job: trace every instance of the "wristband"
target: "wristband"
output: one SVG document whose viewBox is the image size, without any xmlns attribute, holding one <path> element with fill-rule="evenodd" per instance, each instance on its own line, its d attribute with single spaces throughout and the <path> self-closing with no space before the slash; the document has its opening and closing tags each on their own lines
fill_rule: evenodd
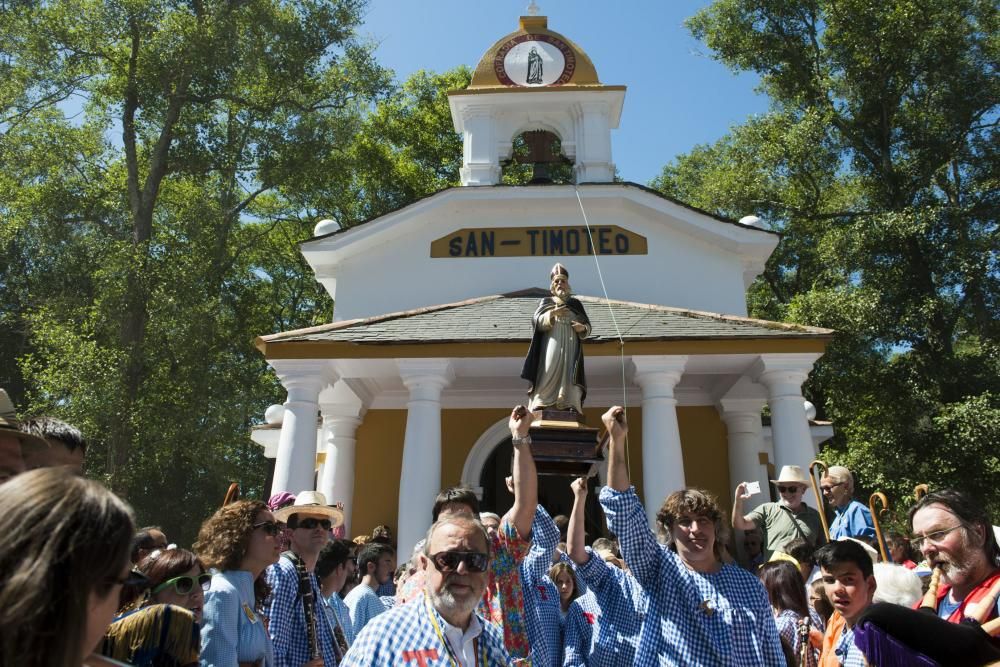
<svg viewBox="0 0 1000 667">
<path fill-rule="evenodd" d="M 514 447 L 518 447 L 524 445 L 531 445 L 532 441 L 530 434 L 523 437 L 513 436 L 511 441 Z"/>
</svg>

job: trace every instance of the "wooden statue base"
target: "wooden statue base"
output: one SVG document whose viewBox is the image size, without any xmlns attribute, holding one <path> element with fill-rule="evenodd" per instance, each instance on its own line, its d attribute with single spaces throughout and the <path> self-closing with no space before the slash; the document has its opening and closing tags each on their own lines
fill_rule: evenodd
<svg viewBox="0 0 1000 667">
<path fill-rule="evenodd" d="M 529 432 L 532 439 L 531 447 L 538 475 L 587 476 L 590 472 L 593 465 L 603 460 L 599 439 L 599 429 L 586 426 L 583 416 L 573 410 L 554 410 L 544 409 L 541 418 L 533 422 Z"/>
</svg>

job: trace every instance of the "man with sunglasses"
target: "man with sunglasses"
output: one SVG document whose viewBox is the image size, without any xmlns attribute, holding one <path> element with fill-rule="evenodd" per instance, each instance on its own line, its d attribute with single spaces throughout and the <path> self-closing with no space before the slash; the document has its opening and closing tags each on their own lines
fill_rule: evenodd
<svg viewBox="0 0 1000 667">
<path fill-rule="evenodd" d="M 321 588 L 314 572 L 319 555 L 331 538 L 331 528 L 343 523 L 343 512 L 336 507 L 328 505 L 323 494 L 315 491 L 304 491 L 296 495 L 295 503 L 273 512 L 276 521 L 285 522 L 291 531 L 290 550 L 282 554 L 282 558 L 267 569 L 267 582 L 272 588 L 267 614 L 269 621 L 268 629 L 273 642 L 276 667 L 317 667 L 338 665 L 342 657 L 347 642 L 339 642 L 324 615 Z"/>
<path fill-rule="evenodd" d="M 951 489 L 943 489 L 923 496 L 909 511 L 909 521 L 913 536 L 910 544 L 923 555 L 930 567 L 941 569 L 941 584 L 937 592 L 935 607 L 938 616 L 956 624 L 975 614 L 978 621 L 983 622 L 997 616 L 998 612 L 995 595 L 987 613 L 977 608 L 981 600 L 991 594 L 991 589 L 1000 585 L 1000 550 L 989 517 L 981 504 L 964 492 Z"/>
<path fill-rule="evenodd" d="M 762 531 L 764 546 L 764 561 L 769 560 L 775 551 L 782 551 L 786 544 L 796 539 L 801 539 L 814 546 L 821 546 L 825 541 L 820 516 L 817 510 L 803 502 L 803 497 L 809 483 L 801 468 L 793 465 L 782 466 L 778 479 L 769 481 L 776 486 L 780 498 L 778 502 L 770 502 L 759 505 L 748 514 L 744 514 L 744 501 L 751 497 L 746 482 L 740 482 L 735 491 L 732 513 L 732 524 L 734 529 L 744 531 L 758 529 Z"/>
<path fill-rule="evenodd" d="M 428 532 L 418 564 L 425 581 L 424 593 L 401 607 L 396 607 L 372 620 L 357 638 L 342 664 L 349 667 L 413 665 L 417 667 L 446 664 L 461 667 L 509 666 L 512 661 L 504 646 L 504 639 L 501 630 L 476 612 L 489 583 L 490 543 L 485 527 L 472 514 L 448 514 L 439 519 Z"/>
</svg>

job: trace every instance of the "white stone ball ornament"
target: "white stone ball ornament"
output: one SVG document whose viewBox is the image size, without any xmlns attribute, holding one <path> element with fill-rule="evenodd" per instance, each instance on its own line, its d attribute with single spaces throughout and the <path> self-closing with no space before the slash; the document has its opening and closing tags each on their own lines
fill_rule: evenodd
<svg viewBox="0 0 1000 667">
<path fill-rule="evenodd" d="M 340 224 L 334 219 L 327 218 L 319 221 L 314 228 L 314 236 L 318 237 L 338 231 L 340 228 Z"/>
<path fill-rule="evenodd" d="M 266 409 L 264 417 L 266 423 L 271 425 L 282 424 L 285 408 L 282 404 L 273 404 Z"/>
</svg>

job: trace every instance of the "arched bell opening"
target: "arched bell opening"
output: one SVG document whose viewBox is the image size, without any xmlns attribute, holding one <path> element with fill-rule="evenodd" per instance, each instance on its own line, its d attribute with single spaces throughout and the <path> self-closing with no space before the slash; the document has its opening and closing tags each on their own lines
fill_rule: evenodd
<svg viewBox="0 0 1000 667">
<path fill-rule="evenodd" d="M 515 137 L 512 142 L 511 157 L 502 163 L 502 182 L 509 185 L 570 184 L 574 182 L 573 164 L 563 152 L 559 136 L 553 132 L 543 129 L 536 129 L 523 132 Z"/>
</svg>

